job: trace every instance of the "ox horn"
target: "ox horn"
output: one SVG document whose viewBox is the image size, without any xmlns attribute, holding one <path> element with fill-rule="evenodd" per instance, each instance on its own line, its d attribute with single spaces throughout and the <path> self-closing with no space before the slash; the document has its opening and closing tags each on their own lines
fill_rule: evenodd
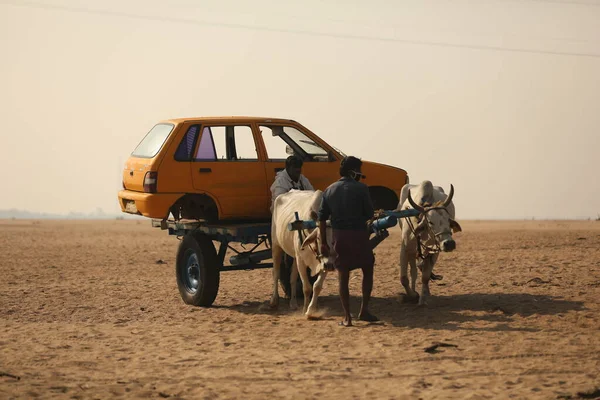
<svg viewBox="0 0 600 400">
<path fill-rule="evenodd" d="M 425 209 L 421 206 L 415 203 L 413 199 L 412 198 L 410 190 L 408 192 L 408 200 L 410 204 L 413 208 L 421 213 L 425 213 Z"/>
<path fill-rule="evenodd" d="M 452 200 L 454 193 L 454 188 L 452 184 L 450 186 L 450 192 L 446 199 L 445 200 L 442 206 L 445 207 L 447 207 L 450 203 Z"/>
</svg>

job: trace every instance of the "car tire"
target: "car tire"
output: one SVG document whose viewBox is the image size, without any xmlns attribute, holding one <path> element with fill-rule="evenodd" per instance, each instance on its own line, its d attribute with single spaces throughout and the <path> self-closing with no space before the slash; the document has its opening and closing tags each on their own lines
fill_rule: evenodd
<svg viewBox="0 0 600 400">
<path fill-rule="evenodd" d="M 213 303 L 217 296 L 220 280 L 220 265 L 215 248 L 210 238 L 202 234 L 184 236 L 179 246 L 176 261 L 176 276 L 178 288 L 182 299 L 185 303 L 197 306 L 210 307 Z"/>
</svg>

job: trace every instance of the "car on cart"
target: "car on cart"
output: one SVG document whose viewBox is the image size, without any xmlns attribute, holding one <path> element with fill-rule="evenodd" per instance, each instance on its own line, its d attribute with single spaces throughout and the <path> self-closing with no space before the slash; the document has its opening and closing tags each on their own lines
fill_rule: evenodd
<svg viewBox="0 0 600 400">
<path fill-rule="evenodd" d="M 123 189 L 117 194 L 122 212 L 158 219 L 167 219 L 171 214 L 174 219 L 203 220 L 208 222 L 225 221 L 269 221 L 271 194 L 269 189 L 277 172 L 285 168 L 285 159 L 293 153 L 304 161 L 303 173 L 316 189 L 323 190 L 339 178 L 339 166 L 344 154 L 299 123 L 288 119 L 249 117 L 204 117 L 165 120 L 158 123 L 147 133 L 126 162 L 123 172 Z M 368 186 L 375 209 L 392 209 L 397 206 L 401 188 L 409 180 L 406 171 L 400 168 L 363 160 L 364 183 Z"/>
</svg>

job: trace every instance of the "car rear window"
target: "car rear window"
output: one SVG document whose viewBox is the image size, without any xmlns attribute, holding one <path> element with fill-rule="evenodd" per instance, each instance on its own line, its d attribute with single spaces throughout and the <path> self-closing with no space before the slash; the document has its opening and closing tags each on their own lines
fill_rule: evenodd
<svg viewBox="0 0 600 400">
<path fill-rule="evenodd" d="M 157 124 L 152 128 L 132 153 L 132 156 L 147 158 L 152 158 L 157 154 L 174 127 L 174 124 Z"/>
</svg>

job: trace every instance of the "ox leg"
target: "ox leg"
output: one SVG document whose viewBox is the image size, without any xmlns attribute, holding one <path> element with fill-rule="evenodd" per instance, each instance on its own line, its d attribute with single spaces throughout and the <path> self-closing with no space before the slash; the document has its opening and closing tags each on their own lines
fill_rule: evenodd
<svg viewBox="0 0 600 400">
<path fill-rule="evenodd" d="M 290 309 L 294 310 L 298 310 L 297 297 L 297 282 L 299 274 L 298 271 L 298 267 L 296 259 L 294 257 L 291 271 L 290 282 L 291 288 Z"/>
<path fill-rule="evenodd" d="M 410 266 L 411 284 L 411 288 L 413 292 L 416 292 L 416 283 L 418 275 L 416 258 L 411 257 L 409 261 Z"/>
<path fill-rule="evenodd" d="M 406 248 L 403 246 L 401 246 L 400 255 L 400 279 L 401 283 L 405 290 L 406 294 L 410 299 L 414 299 L 418 297 L 418 294 L 409 286 L 408 271 L 409 257 Z"/>
<path fill-rule="evenodd" d="M 439 257 L 439 253 L 437 253 L 430 256 L 432 257 L 431 262 L 432 263 L 431 270 L 431 276 L 435 275 L 433 272 L 433 268 L 436 264 L 438 257 Z M 441 275 L 437 275 L 437 279 L 442 279 L 442 277 Z"/>
<path fill-rule="evenodd" d="M 296 257 L 297 268 L 302 282 L 303 292 L 304 296 L 304 300 L 303 313 L 306 314 L 308 309 L 309 302 L 311 301 L 311 297 L 312 287 L 308 275 L 308 269 L 306 265 L 300 258 L 301 257 Z"/>
<path fill-rule="evenodd" d="M 427 300 L 430 295 L 429 283 L 434 264 L 431 255 L 424 260 L 422 268 L 422 280 L 421 295 L 419 299 L 419 305 L 422 306 L 427 304 Z"/>
<path fill-rule="evenodd" d="M 280 274 L 280 270 L 283 253 L 282 248 L 274 244 L 272 247 L 273 271 L 272 269 L 273 281 L 273 291 L 272 296 L 270 302 L 270 307 L 274 309 L 278 307 L 279 303 L 279 294 L 278 289 Z"/>
<path fill-rule="evenodd" d="M 315 317 L 315 314 L 318 308 L 317 304 L 318 298 L 323 286 L 326 277 L 328 273 L 326 270 L 322 270 L 319 274 L 317 280 L 314 284 L 313 289 L 313 294 L 306 314 L 307 318 L 311 319 L 311 318 Z"/>
</svg>

